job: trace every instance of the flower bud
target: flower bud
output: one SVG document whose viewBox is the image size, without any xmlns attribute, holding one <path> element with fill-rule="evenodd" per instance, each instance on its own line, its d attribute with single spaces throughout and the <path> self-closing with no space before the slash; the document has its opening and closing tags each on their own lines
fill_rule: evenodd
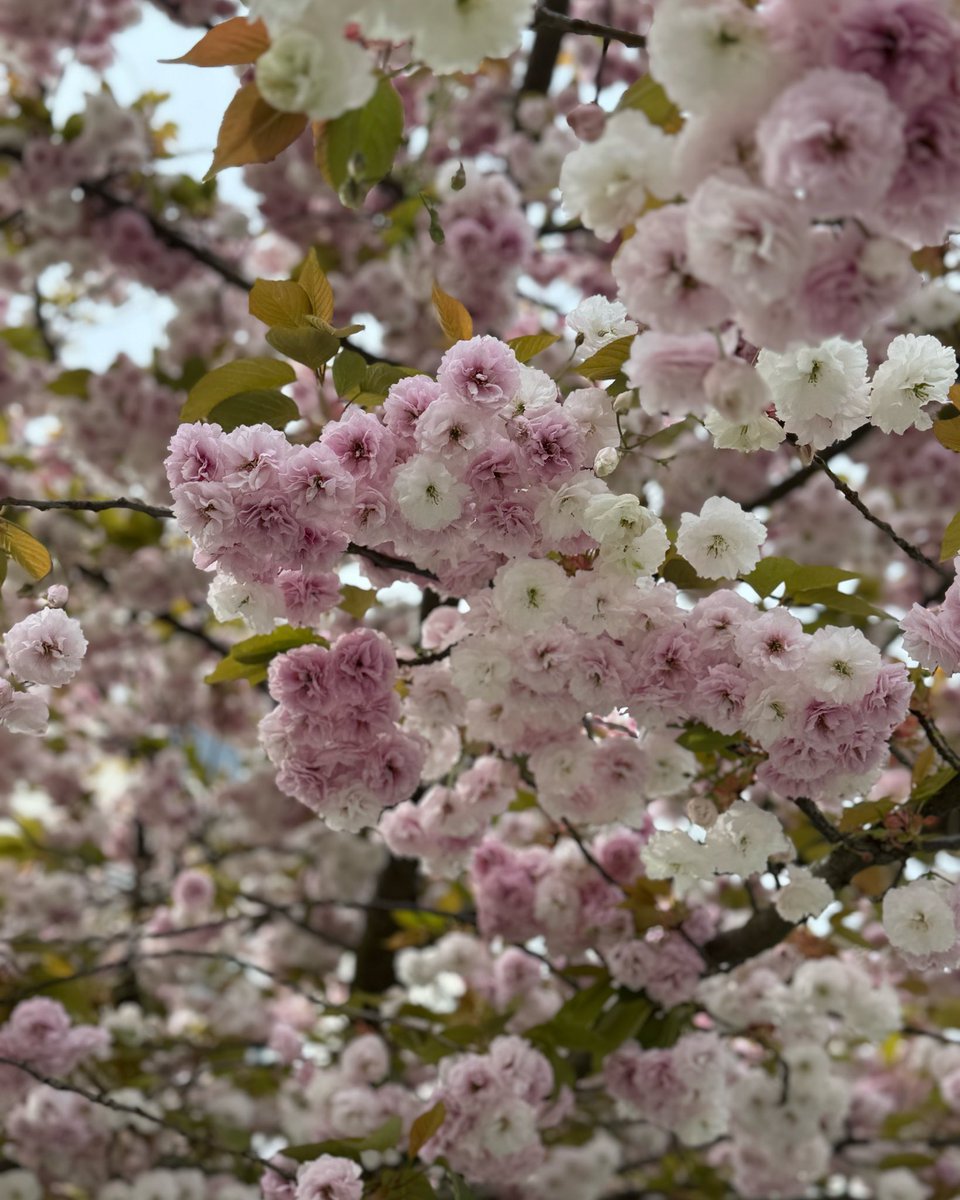
<svg viewBox="0 0 960 1200">
<path fill-rule="evenodd" d="M 595 142 L 602 136 L 606 121 L 606 113 L 595 103 L 589 104 L 580 104 L 567 114 L 567 123 L 582 142 Z"/>
<path fill-rule="evenodd" d="M 600 479 L 610 475 L 619 465 L 621 456 L 619 450 L 614 447 L 604 447 L 597 453 L 594 463 L 594 472 Z"/>
</svg>

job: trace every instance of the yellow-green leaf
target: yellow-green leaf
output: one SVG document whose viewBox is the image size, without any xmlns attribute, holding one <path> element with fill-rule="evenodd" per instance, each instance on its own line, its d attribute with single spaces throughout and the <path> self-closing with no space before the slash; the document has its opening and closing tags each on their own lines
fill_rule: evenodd
<svg viewBox="0 0 960 1200">
<path fill-rule="evenodd" d="M 205 67 L 248 64 L 254 62 L 270 46 L 270 39 L 263 22 L 259 20 L 252 22 L 243 17 L 234 17 L 215 25 L 185 54 L 178 58 L 159 61 L 170 64 L 183 64 Z"/>
<path fill-rule="evenodd" d="M 255 685 L 267 677 L 267 665 L 274 656 L 303 645 L 314 644 L 327 647 L 330 642 L 309 630 L 282 625 L 269 634 L 250 637 L 234 645 L 229 653 L 204 680 L 211 684 L 246 679 Z"/>
<path fill-rule="evenodd" d="M 337 337 L 312 327 L 277 326 L 268 331 L 266 339 L 271 346 L 286 356 L 317 370 L 321 368 L 339 349 L 340 341 Z"/>
<path fill-rule="evenodd" d="M 52 561 L 49 553 L 41 543 L 25 530 L 0 516 L 0 551 L 16 562 L 36 581 L 45 577 L 52 570 Z"/>
<path fill-rule="evenodd" d="M 298 281 L 257 279 L 249 294 L 249 313 L 270 326 L 296 326 L 312 313 L 310 296 Z"/>
<path fill-rule="evenodd" d="M 936 421 L 933 427 L 935 435 L 940 443 L 946 448 L 955 452 L 960 452 L 960 416 Z"/>
<path fill-rule="evenodd" d="M 361 355 L 352 350 L 341 350 L 334 361 L 332 370 L 334 385 L 339 396 L 352 399 L 352 394 L 362 387 L 367 369 L 367 364 Z"/>
<path fill-rule="evenodd" d="M 960 513 L 957 513 L 951 520 L 946 530 L 942 541 L 940 553 L 940 561 L 945 561 L 954 557 L 960 552 Z"/>
<path fill-rule="evenodd" d="M 646 75 L 635 81 L 625 91 L 617 106 L 617 110 L 631 109 L 641 111 L 651 123 L 660 127 L 668 134 L 676 133 L 682 128 L 683 120 L 680 111 L 667 94 L 663 87 L 650 76 Z"/>
<path fill-rule="evenodd" d="M 446 1110 L 443 1101 L 438 1101 L 433 1107 L 418 1116 L 412 1123 L 409 1136 L 409 1154 L 411 1158 L 415 1158 L 425 1143 L 436 1134 L 443 1124 L 446 1114 Z"/>
<path fill-rule="evenodd" d="M 507 343 L 513 350 L 519 362 L 525 363 L 560 340 L 559 335 L 543 332 L 523 336 L 511 339 Z"/>
<path fill-rule="evenodd" d="M 303 265 L 297 281 L 310 300 L 314 314 L 327 322 L 332 322 L 334 310 L 334 298 L 331 286 L 319 262 L 315 248 L 311 248 Z"/>
<path fill-rule="evenodd" d="M 260 94 L 255 83 L 249 83 L 238 90 L 225 113 L 220 127 L 212 164 L 203 180 L 208 179 L 227 167 L 271 161 L 301 135 L 307 124 L 307 114 L 280 112 L 267 103 Z"/>
<path fill-rule="evenodd" d="M 634 335 L 616 339 L 616 340 L 601 348 L 582 363 L 573 368 L 576 373 L 592 381 L 609 379 L 613 379 L 619 372 L 629 355 Z"/>
<path fill-rule="evenodd" d="M 238 393 L 218 403 L 209 413 L 209 420 L 220 425 L 226 433 L 241 426 L 264 423 L 281 430 L 290 422 L 298 419 L 300 415 L 294 400 L 275 389 L 258 389 Z"/>
<path fill-rule="evenodd" d="M 276 388 L 294 381 L 297 375 L 290 364 L 277 359 L 262 357 L 238 360 L 223 365 L 206 374 L 191 388 L 186 402 L 180 412 L 181 421 L 188 422 L 202 420 L 223 400 L 241 393 L 267 388 Z"/>
<path fill-rule="evenodd" d="M 473 323 L 469 313 L 463 304 L 446 292 L 435 281 L 432 291 L 432 302 L 442 329 L 449 342 L 453 344 L 462 340 L 469 340 L 473 335 Z"/>
<path fill-rule="evenodd" d="M 345 584 L 340 588 L 342 598 L 338 607 L 357 620 L 362 620 L 367 611 L 376 603 L 376 590 L 357 587 L 353 585 Z"/>
</svg>

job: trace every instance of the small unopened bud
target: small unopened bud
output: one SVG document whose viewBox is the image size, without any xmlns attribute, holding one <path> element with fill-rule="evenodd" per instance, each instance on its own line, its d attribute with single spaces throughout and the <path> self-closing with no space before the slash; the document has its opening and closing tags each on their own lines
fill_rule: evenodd
<svg viewBox="0 0 960 1200">
<path fill-rule="evenodd" d="M 606 120 L 606 113 L 596 103 L 578 105 L 567 114 L 567 122 L 578 138 L 584 142 L 594 142 L 598 140 L 604 131 Z"/>
<path fill-rule="evenodd" d="M 66 585 L 60 584 L 50 585 L 46 593 L 45 599 L 48 606 L 54 608 L 63 608 L 67 603 L 69 595 L 69 590 Z"/>
<path fill-rule="evenodd" d="M 632 391 L 623 391 L 614 401 L 613 406 L 614 412 L 619 415 L 623 415 L 629 411 L 633 405 L 634 396 Z"/>
<path fill-rule="evenodd" d="M 610 475 L 619 465 L 621 456 L 619 450 L 614 447 L 604 447 L 597 453 L 594 463 L 594 472 L 600 479 Z"/>
<path fill-rule="evenodd" d="M 719 815 L 717 808 L 709 798 L 704 796 L 696 796 L 690 799 L 686 807 L 686 815 L 693 824 L 705 829 L 710 829 L 715 823 Z"/>
</svg>

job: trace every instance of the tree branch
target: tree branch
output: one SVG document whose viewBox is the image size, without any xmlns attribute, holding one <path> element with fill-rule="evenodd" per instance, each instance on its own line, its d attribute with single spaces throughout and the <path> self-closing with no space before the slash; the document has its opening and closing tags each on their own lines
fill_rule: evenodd
<svg viewBox="0 0 960 1200">
<path fill-rule="evenodd" d="M 535 39 L 528 58 L 526 71 L 521 93 L 526 92 L 545 94 L 549 91 L 564 32 L 555 26 L 545 25 L 539 27 L 534 26 L 537 30 Z M 569 0 L 556 0 L 554 12 L 561 17 L 566 17 L 569 6 Z"/>
<path fill-rule="evenodd" d="M 117 509 L 137 511 L 158 519 L 173 519 L 175 515 L 171 507 L 151 505 L 147 503 L 122 497 L 106 500 L 79 499 L 69 500 L 42 500 L 9 496 L 0 498 L 0 507 L 27 508 L 42 511 L 62 510 L 80 512 L 99 512 Z M 382 568 L 403 572 L 434 581 L 438 579 L 434 572 L 419 567 L 411 561 L 350 542 L 346 552 L 357 555 Z M 158 619 L 170 620 L 165 615 Z"/>
<path fill-rule="evenodd" d="M 140 512 L 158 519 L 171 519 L 174 515 L 171 508 L 151 505 L 147 503 L 122 497 L 106 500 L 79 499 L 75 500 L 41 500 L 6 496 L 0 498 L 0 507 L 29 508 L 44 511 L 57 510 L 99 512 L 115 509 L 123 509 Z"/>
<path fill-rule="evenodd" d="M 625 46 L 635 48 L 645 48 L 646 38 L 642 34 L 592 21 L 568 16 L 564 13 L 540 3 L 536 10 L 532 26 L 534 30 L 550 29 L 565 33 L 598 37 L 607 41 L 617 42 Z"/>
<path fill-rule="evenodd" d="M 133 1116 L 176 1134 L 191 1144 L 235 1158 L 243 1159 L 262 1170 L 269 1169 L 293 1182 L 294 1176 L 253 1153 L 228 1147 L 205 1135 L 186 1131 L 176 1124 L 158 1116 L 139 1106 L 120 1102 L 104 1092 L 91 1090 L 42 1073 L 23 1061 L 5 1056 L 0 1056 L 0 1065 L 16 1068 L 36 1081 L 54 1090 L 71 1093 L 81 1096 L 89 1102 L 116 1112 Z"/>
<path fill-rule="evenodd" d="M 871 425 L 865 424 L 844 439 L 825 449 L 809 464 L 799 469 L 752 500 L 741 505 L 745 511 L 752 511 L 760 507 L 767 507 L 795 491 L 823 469 L 823 464 L 862 441 L 873 429 Z"/>
<path fill-rule="evenodd" d="M 721 932 L 704 945 L 703 951 L 707 961 L 716 969 L 732 968 L 774 947 L 784 940 L 796 926 L 781 917 L 772 906 L 760 911 L 739 927 Z M 879 841 L 869 837 L 848 839 L 812 867 L 813 873 L 822 879 L 836 892 L 848 884 L 864 868 L 875 865 L 883 865 L 904 860 L 917 849 L 906 844 Z M 955 832 L 950 828 L 960 820 L 960 776 L 955 776 L 922 806 L 923 816 L 944 824 L 946 832 Z"/>
<path fill-rule="evenodd" d="M 852 489 L 835 473 L 821 456 L 815 455 L 814 461 L 832 482 L 837 491 L 872 524 L 879 529 L 909 557 L 918 563 L 937 573 L 940 577 L 945 579 L 953 577 L 939 563 L 935 562 L 896 532 L 893 527 L 871 512 L 857 492 Z"/>
</svg>

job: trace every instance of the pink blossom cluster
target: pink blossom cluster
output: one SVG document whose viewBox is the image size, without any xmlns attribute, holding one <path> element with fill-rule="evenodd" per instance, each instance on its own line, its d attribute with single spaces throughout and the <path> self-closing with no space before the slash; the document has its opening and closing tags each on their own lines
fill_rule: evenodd
<svg viewBox="0 0 960 1200">
<path fill-rule="evenodd" d="M 381 811 L 409 797 L 418 782 L 425 750 L 421 739 L 399 729 L 400 701 L 394 687 L 397 677 L 396 657 L 388 638 L 372 630 L 361 628 L 340 636 L 330 649 L 317 645 L 301 646 L 271 660 L 268 685 L 277 706 L 260 722 L 261 741 L 277 771 L 277 786 L 321 816 L 332 829 L 354 831 L 373 823 Z"/>
<path fill-rule="evenodd" d="M 591 544 L 581 530 L 558 540 L 544 530 L 552 498 L 591 463 L 602 444 L 617 437 L 614 418 L 604 395 L 594 388 L 560 401 L 557 386 L 545 373 L 519 365 L 509 346 L 488 336 L 456 344 L 444 357 L 436 380 L 418 374 L 393 385 L 380 413 L 353 411 L 326 425 L 316 443 L 296 446 L 267 426 L 242 427 L 226 435 L 217 425 L 182 425 L 172 442 L 166 466 L 179 522 L 195 541 L 198 566 L 215 566 L 241 581 L 274 584 L 279 571 L 292 570 L 312 576 L 329 571 L 351 541 L 410 557 L 439 576 L 441 586 L 457 595 L 484 585 L 507 559 L 558 549 L 576 550 Z"/>
<path fill-rule="evenodd" d="M 445 1118 L 440 1130 L 424 1146 L 420 1154 L 428 1162 L 443 1157 L 470 1181 L 505 1186 L 532 1173 L 545 1159 L 540 1130 L 558 1122 L 569 1108 L 572 1097 L 564 1092 L 554 1099 L 554 1076 L 548 1060 L 523 1038 L 504 1036 L 494 1039 L 487 1054 L 469 1054 L 445 1059 L 440 1067 L 439 1086 L 432 1099 L 444 1102 Z"/>
<path fill-rule="evenodd" d="M 927 670 L 941 669 L 948 676 L 960 671 L 960 586 L 955 580 L 946 591 L 942 603 L 931 609 L 916 602 L 901 622 L 904 638 L 904 649 Z"/>
<path fill-rule="evenodd" d="M 87 642 L 79 622 L 66 614 L 60 606 L 67 600 L 67 589 L 61 585 L 55 585 L 47 591 L 47 606 L 12 625 L 3 635 L 3 652 L 8 669 L 19 686 L 6 679 L 0 679 L 0 725 L 15 733 L 42 734 L 46 731 L 49 714 L 44 694 L 33 690 L 38 687 L 60 687 L 72 681 L 80 669 L 87 647 Z"/>
<path fill-rule="evenodd" d="M 670 0 L 657 6 L 647 39 L 651 72 L 687 116 L 680 134 L 664 139 L 655 127 L 638 139 L 623 174 L 650 181 L 650 190 L 667 201 L 679 193 L 684 199 L 642 214 L 640 203 L 621 202 L 612 226 L 637 225 L 613 264 L 621 296 L 631 314 L 664 335 L 687 340 L 735 321 L 749 342 L 780 350 L 792 341 L 816 342 L 833 334 L 856 339 L 893 310 L 918 283 L 908 256 L 920 245 L 940 245 L 960 216 L 956 199 L 960 175 L 960 94 L 952 64 L 960 37 L 960 22 L 939 0 L 845 0 L 839 4 L 782 0 L 749 8 L 730 0 L 707 4 Z M 613 115 L 599 141 L 581 146 L 565 165 L 565 204 L 609 237 L 600 189 L 616 155 L 620 126 L 640 115 L 627 111 Z M 580 171 L 590 158 L 593 180 Z"/>
<path fill-rule="evenodd" d="M 73 1024 L 67 1012 L 59 1002 L 42 996 L 20 1002 L 0 1029 L 0 1058 L 13 1059 L 40 1074 L 54 1077 L 69 1074 L 81 1061 L 106 1051 L 110 1040 L 106 1030 L 97 1026 Z M 12 1065 L 0 1064 L 4 1108 L 22 1098 L 35 1082 L 34 1078 Z"/>
<path fill-rule="evenodd" d="M 623 903 L 623 889 L 602 877 L 573 841 L 564 840 L 552 849 L 540 844 L 513 846 L 491 833 L 473 854 L 469 877 L 482 935 L 522 943 L 533 937 L 545 936 L 552 953 L 579 953 L 589 946 L 608 949 L 632 935 L 634 923 Z M 625 836 L 640 840 L 631 832 Z"/>
<path fill-rule="evenodd" d="M 637 1043 L 630 1043 L 612 1053 L 604 1063 L 604 1082 L 611 1095 L 626 1105 L 631 1112 L 660 1127 L 676 1133 L 684 1143 L 699 1144 L 712 1140 L 726 1131 L 728 1119 L 727 1077 L 730 1061 L 727 1046 L 714 1034 L 699 1033 L 683 1037 L 670 1049 L 642 1049 Z"/>
</svg>

